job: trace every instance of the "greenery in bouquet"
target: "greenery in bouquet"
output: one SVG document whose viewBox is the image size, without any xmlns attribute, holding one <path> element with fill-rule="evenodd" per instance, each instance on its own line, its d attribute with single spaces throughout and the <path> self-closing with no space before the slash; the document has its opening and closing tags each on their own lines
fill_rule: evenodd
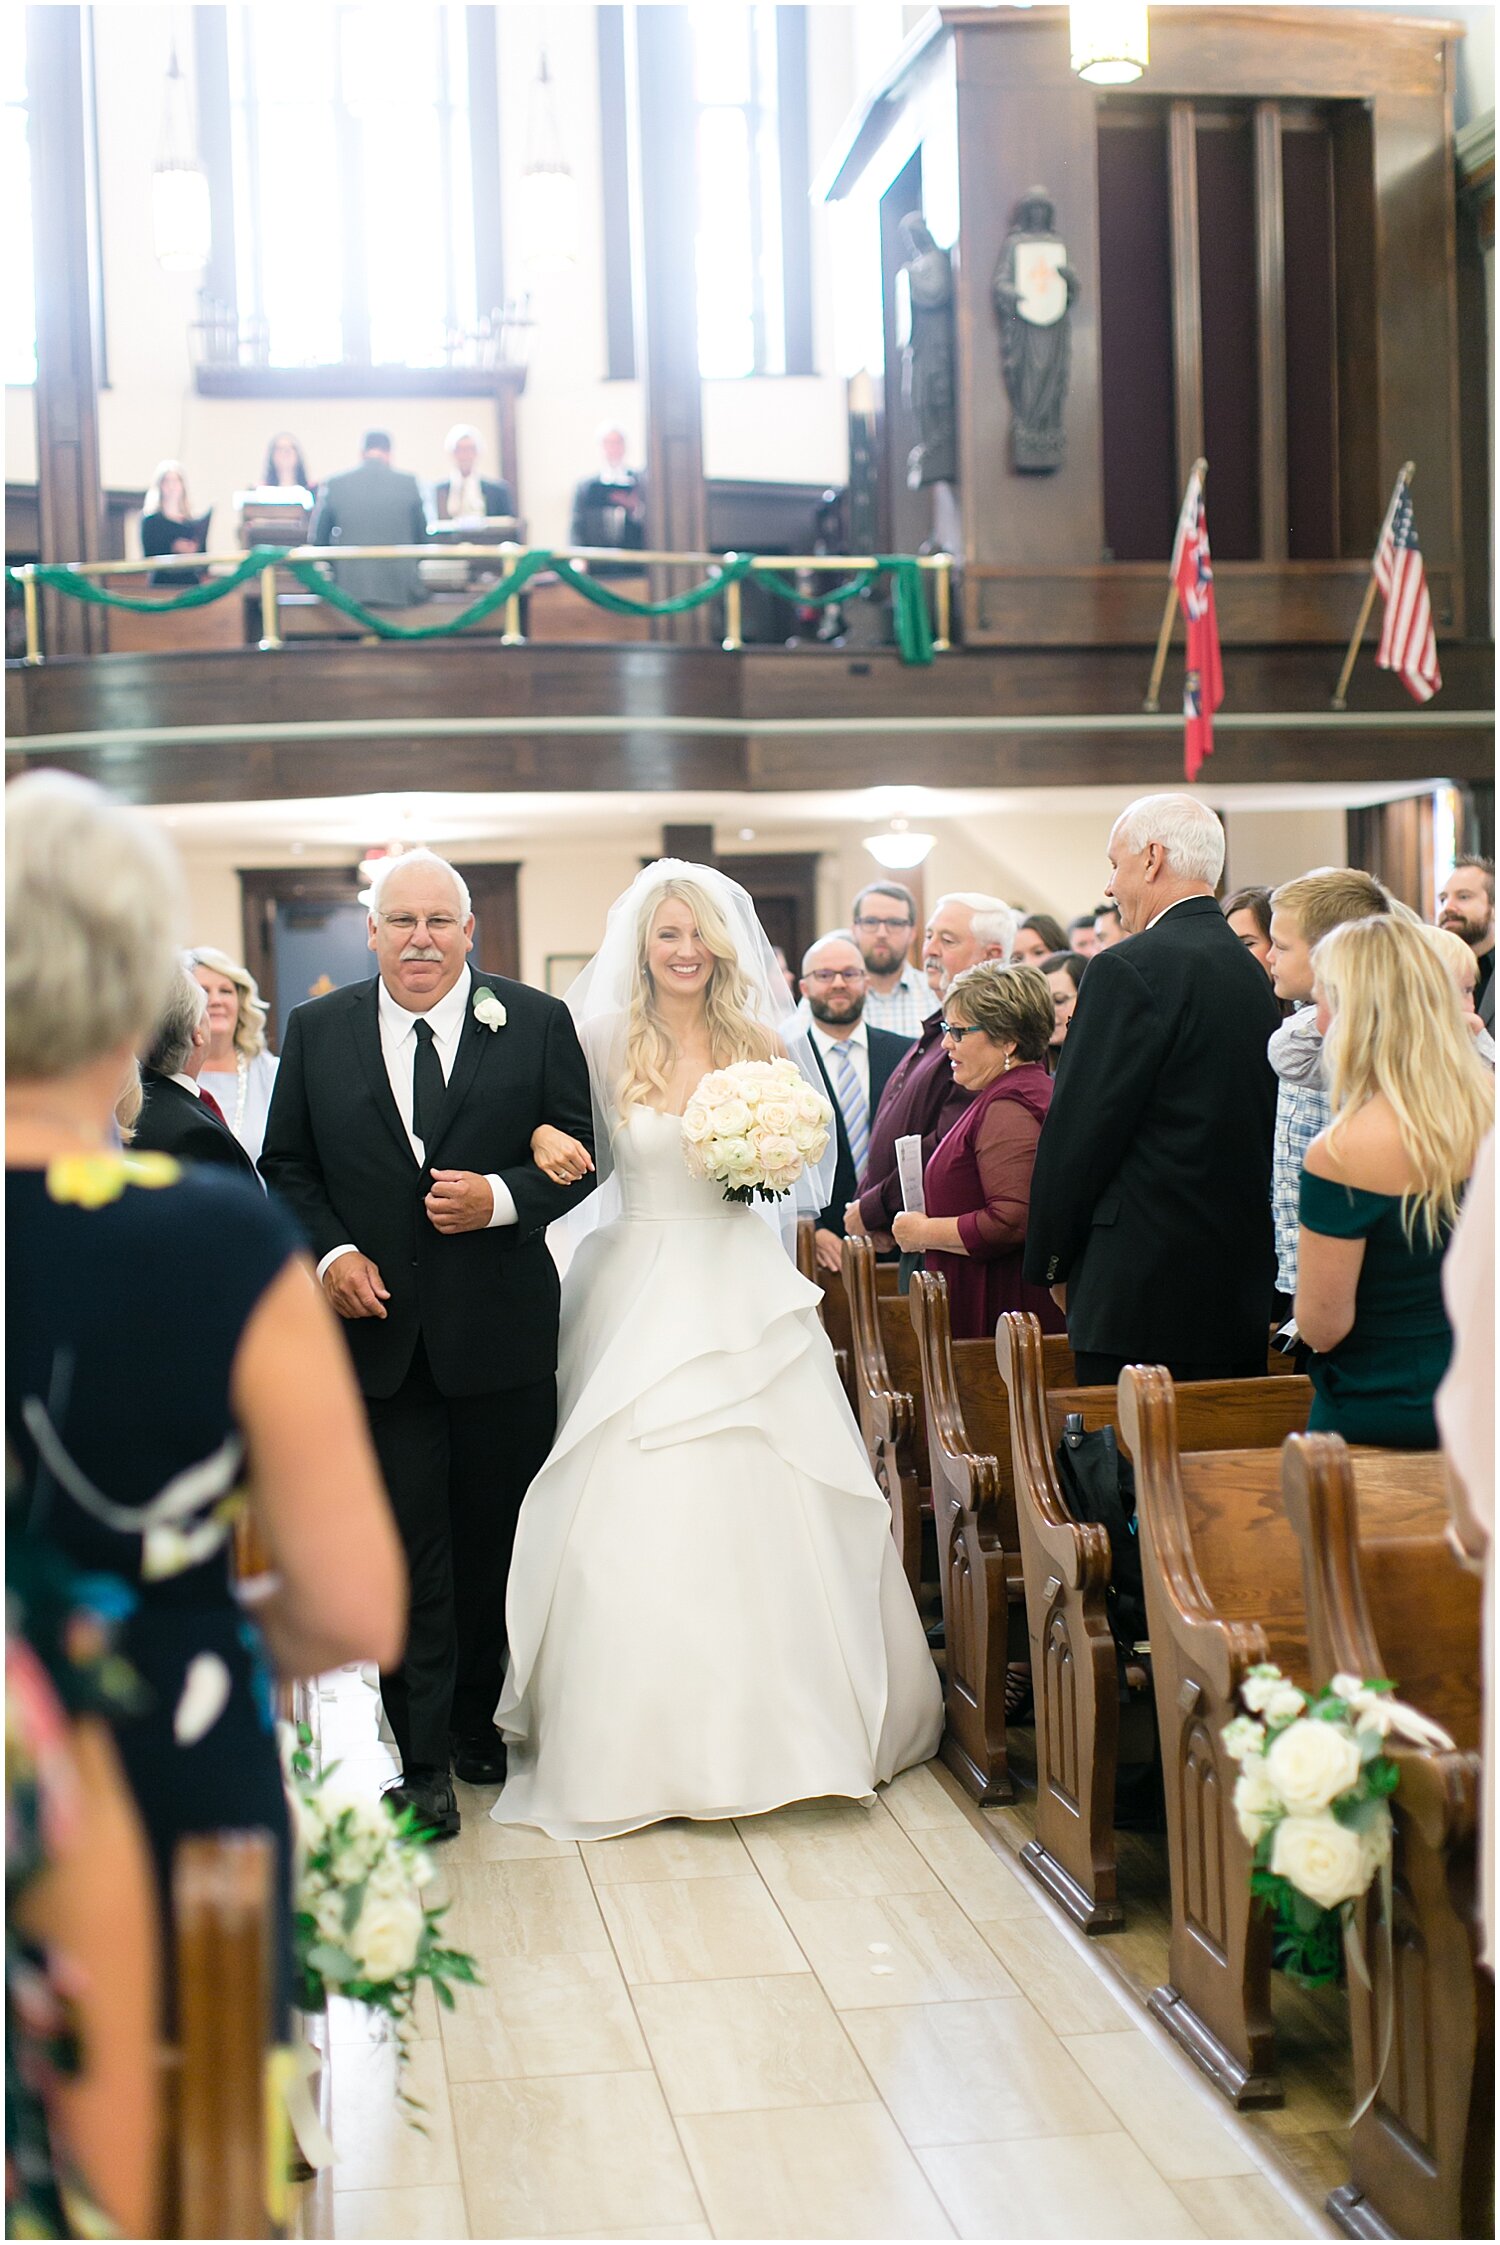
<svg viewBox="0 0 1500 2245">
<path fill-rule="evenodd" d="M 833 1113 L 831 1102 L 806 1079 L 793 1061 L 784 1057 L 768 1062 L 745 1061 L 708 1072 L 697 1086 L 682 1117 L 685 1158 L 692 1174 L 721 1183 L 725 1200 L 746 1203 L 758 1198 L 773 1201 L 791 1192 L 808 1162 L 818 1162 L 827 1148 Z"/>
<path fill-rule="evenodd" d="M 1338 1979 L 1342 1967 L 1345 1930 L 1359 1900 L 1391 1859 L 1392 1825 L 1389 1798 L 1398 1784 L 1398 1766 L 1384 1751 L 1387 1736 L 1421 1721 L 1394 1700 L 1392 1684 L 1339 1674 L 1317 1695 L 1303 1693 L 1271 1663 L 1251 1668 L 1239 1692 L 1245 1711 L 1222 1730 L 1225 1750 L 1240 1767 L 1232 1802 L 1241 1833 L 1253 1849 L 1251 1891 L 1273 1919 L 1274 1964 L 1296 1980 L 1313 1985 Z"/>
<path fill-rule="evenodd" d="M 434 1877 L 431 1860 L 420 1840 L 422 1827 L 410 1808 L 398 1812 L 341 1774 L 338 1762 L 315 1773 L 310 1753 L 311 1733 L 301 1728 L 283 1739 L 296 1854 L 294 1913 L 294 2000 L 304 2012 L 324 2012 L 330 1995 L 345 1996 L 387 2016 L 396 2037 L 401 2077 L 407 2064 L 417 1990 L 429 1981 L 440 2004 L 452 2009 L 454 1984 L 479 1984 L 475 1958 L 445 1942 L 441 1924 L 449 1905 L 429 1902 L 422 1893 Z M 417 2106 L 401 2087 L 403 2104 Z"/>
</svg>

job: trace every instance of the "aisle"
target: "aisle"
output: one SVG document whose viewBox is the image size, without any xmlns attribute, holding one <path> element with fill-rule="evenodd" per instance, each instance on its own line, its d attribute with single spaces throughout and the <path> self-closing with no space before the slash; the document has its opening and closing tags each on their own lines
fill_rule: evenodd
<svg viewBox="0 0 1500 2245">
<path fill-rule="evenodd" d="M 655 2237 L 1283 2238 L 1332 2234 L 1311 2207 L 1289 2201 L 1246 2131 L 1163 2041 L 1144 2029 L 1100 1969 L 932 1768 L 906 1773 L 871 1807 L 827 1802 L 725 1826 L 675 1826 L 583 1847 L 489 1822 L 486 1795 L 460 1787 L 465 1829 L 439 1856 L 455 1938 L 478 1954 L 487 1987 L 460 1993 L 456 2015 L 424 2011 L 412 2086 L 427 2108 L 425 2138 L 394 2113 L 391 2052 L 370 2039 L 351 2006 L 334 2018 L 333 2129 L 340 2162 L 306 2198 L 302 2235 L 346 2238 Z M 380 1783 L 391 1763 L 376 1737 L 373 1693 L 343 1674 L 324 1703 L 325 1750 Z"/>
</svg>

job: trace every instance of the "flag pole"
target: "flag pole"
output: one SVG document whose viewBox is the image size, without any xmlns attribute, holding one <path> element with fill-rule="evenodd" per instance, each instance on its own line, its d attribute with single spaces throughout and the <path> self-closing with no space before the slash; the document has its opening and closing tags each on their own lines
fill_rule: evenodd
<svg viewBox="0 0 1500 2245">
<path fill-rule="evenodd" d="M 1347 706 L 1345 698 L 1377 589 L 1373 556 L 1371 568 L 1362 603 L 1331 704 L 1333 710 L 1343 712 Z M 1377 538 L 1375 555 L 1379 555 L 1401 494 L 1414 477 L 1414 462 L 1407 460 L 1401 469 Z"/>
<path fill-rule="evenodd" d="M 1174 571 L 1172 576 L 1157 643 L 1146 696 L 1143 707 L 1146 712 L 1155 713 L 1159 708 L 1159 696 L 1168 650 L 1179 599 Z M 1189 480 L 1195 475 L 1202 481 L 1207 476 L 1207 458 L 1199 457 L 1193 464 Z M 1173 561 L 1175 561 L 1176 548 L 1174 539 Z"/>
</svg>

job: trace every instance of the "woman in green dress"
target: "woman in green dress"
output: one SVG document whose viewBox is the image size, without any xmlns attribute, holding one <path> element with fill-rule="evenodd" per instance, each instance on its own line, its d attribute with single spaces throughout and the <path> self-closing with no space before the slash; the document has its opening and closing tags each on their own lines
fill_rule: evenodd
<svg viewBox="0 0 1500 2245">
<path fill-rule="evenodd" d="M 1443 1254 L 1481 1142 L 1494 1121 L 1494 1080 L 1474 1052 L 1455 990 L 1415 917 L 1379 916 L 1335 928 L 1313 952 L 1314 988 L 1331 1112 L 1330 1126 L 1309 1145 L 1301 1180 L 1296 1323 L 1312 1354 L 1308 1368 L 1315 1390 L 1310 1429 L 1339 1432 L 1349 1442 L 1419 1450 L 1438 1447 L 1432 1400 L 1452 1352 L 1440 1281 Z"/>
</svg>

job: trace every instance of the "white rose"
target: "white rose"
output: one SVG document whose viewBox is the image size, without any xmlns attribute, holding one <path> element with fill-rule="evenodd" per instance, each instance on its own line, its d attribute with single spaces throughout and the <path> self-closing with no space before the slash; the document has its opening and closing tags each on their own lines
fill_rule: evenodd
<svg viewBox="0 0 1500 2245">
<path fill-rule="evenodd" d="M 1302 1692 L 1292 1685 L 1284 1683 L 1277 1686 L 1265 1701 L 1263 1716 L 1268 1726 L 1281 1726 L 1293 1722 L 1305 1712 L 1306 1700 Z"/>
<path fill-rule="evenodd" d="M 325 1887 L 314 1899 L 312 1911 L 320 1938 L 342 1947 L 345 1939 L 344 1918 L 344 1891 L 335 1887 Z"/>
<path fill-rule="evenodd" d="M 758 1111 L 758 1123 L 763 1130 L 784 1136 L 791 1131 L 795 1117 L 792 1104 L 783 1097 L 766 1097 L 760 1104 Z"/>
<path fill-rule="evenodd" d="M 1245 1707 L 1254 1714 L 1263 1713 L 1273 1695 L 1278 1691 L 1289 1688 L 1279 1669 L 1270 1664 L 1258 1664 L 1249 1670 L 1240 1688 L 1240 1697 Z"/>
<path fill-rule="evenodd" d="M 795 1103 L 799 1121 L 807 1123 L 820 1123 L 824 1120 L 827 1103 L 814 1087 L 804 1083 L 797 1093 Z"/>
<path fill-rule="evenodd" d="M 1261 1726 L 1248 1717 L 1240 1716 L 1231 1721 L 1221 1732 L 1221 1738 L 1226 1754 L 1234 1761 L 1243 1763 L 1252 1756 L 1259 1756 L 1264 1750 L 1265 1734 Z"/>
<path fill-rule="evenodd" d="M 749 1106 L 743 1098 L 729 1098 L 715 1108 L 712 1118 L 714 1133 L 721 1137 L 739 1137 L 749 1129 L 752 1119 Z"/>
<path fill-rule="evenodd" d="M 692 1144 L 700 1143 L 711 1134 L 712 1124 L 708 1109 L 696 1099 L 691 1102 L 683 1114 L 682 1125 L 684 1138 Z"/>
<path fill-rule="evenodd" d="M 424 1911 L 415 1894 L 409 1891 L 398 1894 L 368 1894 L 349 1944 L 364 1977 L 376 1983 L 391 1980 L 411 1970 L 415 1962 L 424 1924 Z"/>
<path fill-rule="evenodd" d="M 757 1167 L 756 1151 L 746 1136 L 720 1138 L 714 1146 L 712 1157 L 715 1170 L 726 1175 L 739 1176 Z"/>
<path fill-rule="evenodd" d="M 1363 1852 L 1359 1834 L 1327 1814 L 1286 1816 L 1275 1828 L 1269 1866 L 1273 1873 L 1286 1879 L 1313 1902 L 1329 1909 L 1364 1892 Z"/>
<path fill-rule="evenodd" d="M 1244 1764 L 1233 1792 L 1233 1809 L 1242 1835 L 1249 1845 L 1256 1846 L 1264 1835 L 1266 1823 L 1280 1808 L 1280 1802 L 1266 1772 L 1263 1760 L 1257 1755 Z"/>
<path fill-rule="evenodd" d="M 758 1138 L 758 1151 L 762 1165 L 768 1169 L 787 1170 L 794 1175 L 800 1172 L 802 1164 L 800 1151 L 791 1137 L 783 1132 L 768 1131 Z"/>
<path fill-rule="evenodd" d="M 1290 1812 L 1301 1815 L 1323 1809 L 1358 1783 L 1362 1765 L 1356 1743 L 1341 1726 L 1303 1718 L 1293 1722 L 1274 1739 L 1265 1756 L 1266 1770 L 1279 1796 Z"/>
<path fill-rule="evenodd" d="M 758 1109 L 767 1093 L 767 1087 L 762 1081 L 752 1078 L 744 1082 L 740 1087 L 740 1095 L 751 1108 Z"/>
</svg>

